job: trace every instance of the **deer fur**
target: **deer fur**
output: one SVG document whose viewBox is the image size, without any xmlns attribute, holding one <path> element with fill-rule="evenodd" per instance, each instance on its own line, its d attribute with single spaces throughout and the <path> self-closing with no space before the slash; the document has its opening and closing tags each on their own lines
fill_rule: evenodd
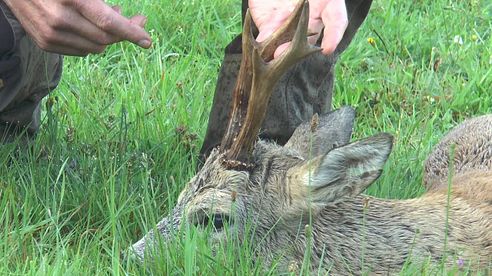
<svg viewBox="0 0 492 276">
<path fill-rule="evenodd" d="M 470 171 L 483 171 L 488 172 L 492 171 L 492 115 L 485 115 L 467 120 L 462 123 L 447 134 L 432 151 L 425 163 L 423 182 L 425 187 L 429 190 L 436 189 L 447 185 L 451 147 L 454 145 L 454 153 L 453 158 L 454 174 L 457 176 Z"/>
<path fill-rule="evenodd" d="M 353 123 L 353 109 L 343 108 L 321 117 L 314 123 L 306 123 L 300 126 L 291 139 L 284 147 L 265 141 L 258 142 L 254 148 L 252 160 L 254 166 L 251 171 L 238 171 L 225 169 L 222 162 L 223 154 L 217 150 L 213 151 L 202 168 L 183 190 L 173 211 L 156 226 L 157 234 L 152 231 L 130 248 L 131 254 L 140 260 L 153 258 L 152 250 L 158 243 L 155 235 L 161 235 L 165 240 L 173 237 L 183 222 L 200 228 L 210 224 L 217 228 L 209 238 L 212 243 L 225 242 L 234 236 L 241 240 L 245 237 L 246 225 L 252 225 L 248 239 L 253 241 L 256 259 L 268 265 L 277 261 L 282 272 L 301 264 L 307 251 L 311 250 L 310 266 L 313 272 L 323 271 L 335 275 L 360 274 L 364 273 L 385 274 L 398 273 L 406 262 L 444 262 L 449 266 L 455 265 L 458 260 L 463 261 L 465 266 L 480 269 L 491 265 L 492 247 L 492 171 L 469 171 L 456 175 L 450 193 L 444 188 L 437 187 L 418 198 L 403 200 L 391 200 L 372 197 L 360 194 L 379 177 L 392 147 L 392 137 L 387 134 L 381 134 L 347 144 Z M 446 158 L 441 158 L 435 166 L 444 169 Z M 455 138 L 463 126 L 459 126 L 449 134 Z M 490 128 L 489 117 L 477 118 Z M 228 220 L 228 235 L 223 229 L 222 224 Z M 476 133 L 477 142 L 482 140 L 481 133 Z M 463 160 L 473 157 L 463 155 Z M 445 148 L 442 143 L 438 147 Z M 448 141 L 449 136 L 442 141 Z"/>
</svg>

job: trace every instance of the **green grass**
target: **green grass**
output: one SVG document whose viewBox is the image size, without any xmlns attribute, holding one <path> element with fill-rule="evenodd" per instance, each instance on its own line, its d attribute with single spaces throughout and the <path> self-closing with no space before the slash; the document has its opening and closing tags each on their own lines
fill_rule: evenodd
<svg viewBox="0 0 492 276">
<path fill-rule="evenodd" d="M 126 0 L 118 2 L 128 14 L 139 11 L 149 16 L 148 27 L 155 41 L 152 50 L 142 50 L 126 43 L 110 47 L 104 54 L 81 59 L 66 58 L 63 82 L 47 101 L 42 129 L 31 151 L 19 150 L 13 145 L 0 146 L 0 274 L 64 274 L 68 275 L 164 273 L 171 274 L 263 274 L 265 269 L 251 263 L 251 254 L 248 245 L 232 245 L 221 249 L 213 258 L 201 234 L 189 229 L 187 235 L 167 245 L 163 251 L 166 261 L 144 267 L 120 259 L 120 253 L 155 225 L 173 206 L 181 189 L 193 174 L 197 156 L 205 131 L 223 48 L 240 30 L 240 2 L 231 0 L 191 1 L 141 1 L 138 5 Z M 334 106 L 351 105 L 358 111 L 354 139 L 383 131 L 395 134 L 395 147 L 381 178 L 368 190 L 369 194 L 387 198 L 409 198 L 421 195 L 422 164 L 431 149 L 448 130 L 466 118 L 492 112 L 492 4 L 486 0 L 454 1 L 423 1 L 381 0 L 374 3 L 368 19 L 339 61 L 336 70 Z M 415 266 L 409 263 L 402 274 L 437 273 L 431 266 Z M 461 37 L 464 44 L 454 43 L 455 36 Z M 368 37 L 376 40 L 374 45 L 367 43 Z"/>
</svg>

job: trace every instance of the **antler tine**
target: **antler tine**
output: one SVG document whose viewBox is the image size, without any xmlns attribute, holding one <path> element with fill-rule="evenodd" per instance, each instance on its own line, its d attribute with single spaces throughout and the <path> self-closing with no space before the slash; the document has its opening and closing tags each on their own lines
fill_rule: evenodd
<svg viewBox="0 0 492 276">
<path fill-rule="evenodd" d="M 262 84 L 271 84 L 271 90 L 267 90 L 267 93 L 272 91 L 273 87 L 281 76 L 291 66 L 303 58 L 321 50 L 321 48 L 309 44 L 307 40 L 308 32 L 307 34 L 309 15 L 309 2 L 306 0 L 302 0 L 300 7 L 295 10 L 296 14 L 292 17 L 298 20 L 293 22 L 297 23 L 295 31 L 290 45 L 281 56 L 267 63 L 262 59 L 270 50 L 271 45 L 280 45 L 285 42 L 279 43 L 273 40 L 273 41 L 259 45 L 264 49 L 255 49 L 254 48 L 253 55 L 253 81 L 252 87 L 255 87 L 255 79 L 260 80 Z M 264 78 L 264 80 L 270 80 L 272 77 L 274 81 L 264 82 L 257 78 Z M 283 35 L 279 33 L 278 38 L 281 39 L 286 39 Z M 290 29 L 285 29 L 286 33 L 291 33 Z M 291 19 L 287 26 L 291 26 Z M 259 51 L 264 50 L 264 54 Z M 277 46 L 272 50 L 274 51 L 278 46 Z"/>
<path fill-rule="evenodd" d="M 291 15 L 281 27 L 276 30 L 273 34 L 260 43 L 258 43 L 258 47 L 262 58 L 267 62 L 273 59 L 273 56 L 276 49 L 282 44 L 290 41 L 294 36 L 298 26 L 298 24 L 303 13 L 302 12 L 307 2 L 306 0 L 300 0 L 297 4 L 291 14 Z M 306 11 L 309 12 L 309 9 Z"/>
<path fill-rule="evenodd" d="M 227 129 L 221 143 L 221 149 L 226 150 L 231 147 L 239 132 L 246 115 L 251 89 L 253 75 L 252 64 L 252 58 L 253 48 L 256 42 L 252 34 L 252 18 L 248 9 L 247 10 L 243 26 L 242 45 L 242 58 L 239 72 L 233 94 L 233 104 Z"/>
<path fill-rule="evenodd" d="M 243 97 L 248 94 L 246 115 L 242 127 L 240 121 L 236 121 L 237 118 L 233 116 L 230 121 L 228 131 L 222 142 L 222 149 L 227 151 L 225 155 L 225 163 L 228 167 L 236 169 L 247 169 L 252 150 L 266 113 L 267 106 L 275 85 L 281 76 L 286 72 L 289 67 L 305 57 L 322 49 L 312 46 L 307 41 L 307 28 L 309 16 L 309 4 L 307 0 L 302 0 L 296 7 L 291 16 L 283 26 L 268 39 L 261 43 L 257 43 L 252 35 L 251 26 L 252 21 L 249 11 L 246 16 L 243 37 L 243 50 L 251 53 L 243 54 L 243 60 L 241 65 L 250 66 L 244 70 L 251 73 L 246 75 L 241 66 L 239 76 L 245 79 L 238 79 L 235 92 Z M 291 44 L 280 57 L 272 59 L 276 47 L 292 39 Z M 251 80 L 249 93 L 238 89 L 239 84 Z M 238 134 L 229 132 L 231 125 L 241 126 Z M 235 100 L 234 107 L 245 107 L 236 101 L 241 100 L 244 104 L 244 99 L 236 95 Z M 237 110 L 233 110 L 231 114 L 239 114 Z"/>
</svg>

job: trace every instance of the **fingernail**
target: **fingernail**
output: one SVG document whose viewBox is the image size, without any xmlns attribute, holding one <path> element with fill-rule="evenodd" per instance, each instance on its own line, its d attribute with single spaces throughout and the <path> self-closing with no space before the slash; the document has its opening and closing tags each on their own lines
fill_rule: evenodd
<svg viewBox="0 0 492 276">
<path fill-rule="evenodd" d="M 149 48 L 151 45 L 151 41 L 146 39 L 142 40 L 141 40 L 137 43 L 140 47 L 145 48 Z"/>
</svg>

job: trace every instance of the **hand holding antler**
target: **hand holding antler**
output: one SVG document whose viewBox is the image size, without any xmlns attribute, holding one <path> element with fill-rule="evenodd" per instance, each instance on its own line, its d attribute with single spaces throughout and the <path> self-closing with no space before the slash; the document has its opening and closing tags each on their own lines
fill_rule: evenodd
<svg viewBox="0 0 492 276">
<path fill-rule="evenodd" d="M 247 167 L 259 131 L 266 114 L 267 106 L 275 85 L 282 75 L 293 65 L 309 55 L 322 50 L 308 43 L 309 2 L 305 0 L 297 0 L 296 6 L 279 28 L 261 42 L 257 42 L 253 36 L 253 23 L 249 9 L 246 14 L 244 23 L 242 41 L 242 59 L 239 73 L 233 95 L 233 104 L 227 130 L 221 144 L 221 150 L 226 152 L 225 163 L 226 167 L 243 169 Z M 278 57 L 274 59 L 274 53 L 279 46 L 289 42 L 284 52 Z"/>
<path fill-rule="evenodd" d="M 323 54 L 328 55 L 334 52 L 338 44 L 341 40 L 348 24 L 347 14 L 345 0 L 310 0 L 310 16 L 308 26 L 308 32 L 317 34 L 309 37 L 309 42 L 313 44 L 318 40 L 322 30 L 325 28 L 321 45 Z M 249 6 L 252 17 L 259 30 L 258 41 L 262 41 L 269 36 L 285 22 L 295 7 L 298 1 L 284 0 L 249 0 Z M 285 50 L 287 45 L 283 44 L 275 52 L 276 57 Z"/>
</svg>

